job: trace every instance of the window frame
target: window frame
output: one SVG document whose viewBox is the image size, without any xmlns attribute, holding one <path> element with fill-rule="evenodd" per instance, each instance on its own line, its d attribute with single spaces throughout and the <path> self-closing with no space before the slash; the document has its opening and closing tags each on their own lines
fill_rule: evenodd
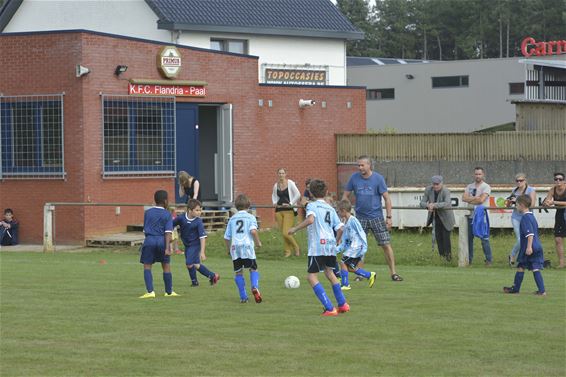
<svg viewBox="0 0 566 377">
<path fill-rule="evenodd" d="M 372 101 L 391 100 L 395 100 L 395 88 L 379 88 L 377 89 L 366 89 L 366 101 Z M 383 97 L 383 92 L 388 91 L 385 93 L 391 93 L 393 97 Z M 374 94 L 380 93 L 380 95 L 378 96 L 373 97 L 370 93 L 376 93 Z"/>
<path fill-rule="evenodd" d="M 245 39 L 227 38 L 212 38 L 211 36 L 210 41 L 210 49 L 217 51 L 229 52 L 230 53 L 243 54 L 248 55 L 249 53 L 249 40 Z M 229 51 L 229 46 L 230 42 L 242 42 L 243 46 L 243 52 L 237 52 Z M 220 50 L 219 50 L 212 48 L 212 43 L 214 42 L 218 42 L 221 48 Z"/>
<path fill-rule="evenodd" d="M 468 88 L 469 86 L 469 75 L 452 75 L 448 76 L 432 76 L 431 79 L 432 89 L 456 88 Z M 435 80 L 444 79 L 452 79 L 454 78 L 458 78 L 458 84 L 439 85 L 437 81 L 436 86 L 435 84 Z"/>
</svg>

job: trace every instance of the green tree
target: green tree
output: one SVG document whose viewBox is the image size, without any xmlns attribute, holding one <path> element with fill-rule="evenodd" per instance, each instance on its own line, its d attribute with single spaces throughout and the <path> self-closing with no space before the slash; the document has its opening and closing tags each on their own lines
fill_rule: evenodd
<svg viewBox="0 0 566 377">
<path fill-rule="evenodd" d="M 347 41 L 347 52 L 348 56 L 376 56 L 380 53 L 377 41 L 377 31 L 374 24 L 374 19 L 372 10 L 368 0 L 337 0 L 337 5 L 341 12 L 348 18 L 351 23 L 364 33 L 364 40 Z"/>
</svg>

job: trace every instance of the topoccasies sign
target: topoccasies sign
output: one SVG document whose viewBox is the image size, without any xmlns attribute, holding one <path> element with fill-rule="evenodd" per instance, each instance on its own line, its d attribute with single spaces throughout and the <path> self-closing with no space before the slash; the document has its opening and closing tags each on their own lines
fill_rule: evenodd
<svg viewBox="0 0 566 377">
<path fill-rule="evenodd" d="M 272 68 L 265 68 L 265 83 L 272 84 L 308 85 L 326 85 L 327 79 L 327 72 L 323 70 L 286 69 Z"/>
<path fill-rule="evenodd" d="M 159 71 L 162 76 L 169 79 L 173 79 L 177 77 L 180 71 L 182 64 L 182 60 L 181 55 L 179 51 L 176 47 L 172 46 L 163 46 L 159 51 L 157 58 L 157 67 Z"/>
</svg>

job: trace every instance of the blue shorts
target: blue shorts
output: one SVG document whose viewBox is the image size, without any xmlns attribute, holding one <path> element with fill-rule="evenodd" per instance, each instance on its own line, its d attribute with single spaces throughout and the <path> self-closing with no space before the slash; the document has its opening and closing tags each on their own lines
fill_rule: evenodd
<svg viewBox="0 0 566 377">
<path fill-rule="evenodd" d="M 140 263 L 147 264 L 153 264 L 157 262 L 170 264 L 170 256 L 165 254 L 165 240 L 164 236 L 146 236 L 143 244 L 140 249 L 141 254 L 140 257 Z"/>
<path fill-rule="evenodd" d="M 540 263 L 542 262 L 535 261 L 533 262 L 528 261 L 524 262 L 520 262 L 517 264 L 517 268 L 521 268 L 526 269 L 530 271 L 537 270 L 543 270 L 544 262 Z"/>
<path fill-rule="evenodd" d="M 200 244 L 196 244 L 198 245 L 193 245 L 185 248 L 185 256 L 186 264 L 188 265 L 199 264 L 201 263 L 200 256 Z"/>
</svg>

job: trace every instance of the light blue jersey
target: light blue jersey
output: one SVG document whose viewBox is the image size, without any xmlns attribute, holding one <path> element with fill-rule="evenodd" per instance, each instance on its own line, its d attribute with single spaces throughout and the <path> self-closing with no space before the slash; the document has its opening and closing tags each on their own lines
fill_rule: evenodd
<svg viewBox="0 0 566 377">
<path fill-rule="evenodd" d="M 231 241 L 230 253 L 233 260 L 240 259 L 256 259 L 254 247 L 254 240 L 251 231 L 258 229 L 256 218 L 244 210 L 238 212 L 230 218 L 225 231 L 224 238 Z"/>
<path fill-rule="evenodd" d="M 344 255 L 353 258 L 362 258 L 367 251 L 367 247 L 368 247 L 366 234 L 357 218 L 351 215 L 344 225 L 342 237 L 342 241 L 338 248 L 340 252 L 344 252 Z"/>
<path fill-rule="evenodd" d="M 314 222 L 307 227 L 308 241 L 308 256 L 335 256 L 337 252 L 336 241 L 334 231 L 338 231 L 343 225 L 340 221 L 336 212 L 331 206 L 322 199 L 316 201 L 308 204 L 306 208 L 306 217 L 314 215 Z"/>
</svg>

